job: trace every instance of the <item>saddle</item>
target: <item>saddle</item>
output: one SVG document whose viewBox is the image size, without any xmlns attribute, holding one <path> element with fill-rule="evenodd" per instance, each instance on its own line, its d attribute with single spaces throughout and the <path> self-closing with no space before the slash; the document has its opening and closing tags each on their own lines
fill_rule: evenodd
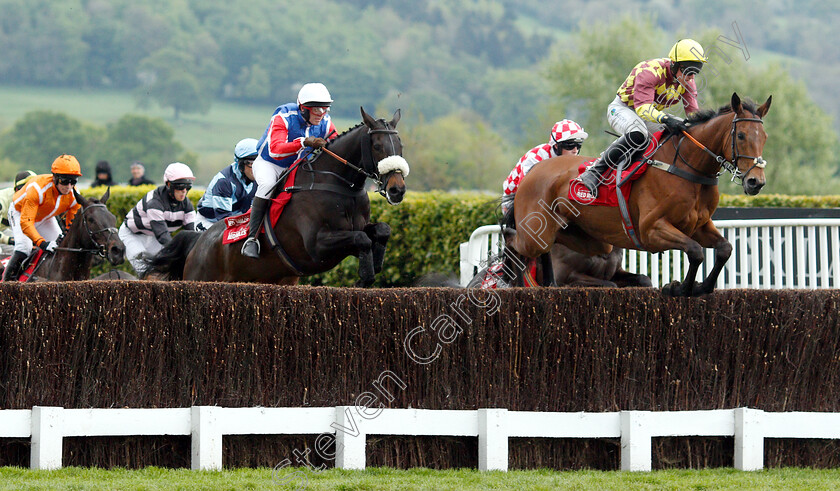
<svg viewBox="0 0 840 491">
<path fill-rule="evenodd" d="M 46 254 L 45 250 L 39 248 L 21 263 L 21 269 L 22 272 L 19 278 L 19 282 L 27 282 L 32 277 L 39 267 L 41 260 L 45 258 Z"/>
<path fill-rule="evenodd" d="M 285 186 L 271 201 L 268 217 L 272 226 L 276 224 L 280 217 L 285 206 L 291 198 L 298 166 L 293 166 L 278 182 L 278 186 L 282 182 Z M 226 217 L 224 220 L 226 228 L 222 236 L 223 245 L 237 242 L 247 237 L 249 228 L 250 216 L 251 210 L 238 216 Z"/>
<path fill-rule="evenodd" d="M 37 270 L 41 260 L 45 257 L 45 250 L 38 248 L 21 263 L 21 273 L 18 279 L 21 282 L 26 282 L 32 277 Z M 11 256 L 3 258 L 0 262 L 4 269 L 8 264 L 10 257 Z"/>
<path fill-rule="evenodd" d="M 602 176 L 602 182 L 598 189 L 598 197 L 594 198 L 585 186 L 579 181 L 573 180 L 569 188 L 568 200 L 586 205 L 619 207 L 619 200 L 617 193 L 617 187 L 621 190 L 624 200 L 628 201 L 633 181 L 641 177 L 649 167 L 651 163 L 648 159 L 656 149 L 662 134 L 661 130 L 653 134 L 648 146 L 644 152 L 634 154 L 628 163 L 624 162 L 618 169 L 609 168 Z M 582 174 L 596 159 L 583 162 L 578 168 L 578 175 Z"/>
</svg>

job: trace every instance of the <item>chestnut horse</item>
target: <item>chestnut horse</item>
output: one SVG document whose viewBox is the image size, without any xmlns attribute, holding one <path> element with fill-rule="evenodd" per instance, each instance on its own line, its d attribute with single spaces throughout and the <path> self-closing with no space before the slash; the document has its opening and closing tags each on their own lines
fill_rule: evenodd
<svg viewBox="0 0 840 491">
<path fill-rule="evenodd" d="M 240 252 L 241 242 L 222 244 L 225 222 L 219 221 L 203 233 L 182 231 L 150 261 L 146 277 L 154 279 L 270 283 L 289 285 L 297 284 L 300 277 L 329 271 L 350 255 L 359 257 L 359 286 L 370 286 L 383 264 L 386 246 L 391 230 L 387 223 L 370 223 L 370 203 L 365 186 L 366 179 L 370 178 L 379 184 L 379 191 L 392 206 L 401 203 L 406 189 L 404 177 L 408 172 L 408 165 L 402 157 L 402 144 L 395 127 L 400 118 L 400 110 L 396 111 L 391 121 L 376 120 L 361 108 L 363 122 L 338 136 L 312 158 L 300 163 L 291 197 L 273 230 L 279 243 L 274 249 L 265 235 L 260 234 L 261 252 L 259 259 L 244 257 Z M 271 228 L 267 212 L 264 224 Z"/>
<path fill-rule="evenodd" d="M 506 244 L 516 255 L 535 258 L 547 253 L 555 242 L 586 255 L 609 254 L 614 246 L 656 252 L 677 249 L 687 253 L 689 265 L 683 282 L 676 281 L 662 288 L 664 293 L 676 296 L 696 296 L 712 292 L 720 272 L 731 254 L 732 246 L 717 230 L 711 219 L 720 199 L 716 180 L 722 167 L 733 173 L 733 179 L 739 179 L 746 195 L 756 195 L 765 184 L 765 162 L 761 155 L 767 138 L 762 119 L 768 112 L 772 97 L 759 107 L 750 101 L 743 101 L 733 92 L 730 104 L 717 111 L 701 111 L 685 120 L 690 127 L 686 135 L 665 136 L 650 158 L 657 163 L 670 163 L 668 172 L 654 166 L 633 183 L 628 203 L 629 216 L 638 238 L 638 246 L 625 230 L 619 209 L 615 207 L 589 206 L 568 200 L 570 186 L 578 174 L 578 167 L 588 157 L 564 156 L 545 160 L 531 170 L 521 182 L 515 197 L 513 212 L 508 214 L 508 225 L 515 225 L 516 231 Z M 695 283 L 696 274 L 704 259 L 703 248 L 714 248 L 715 264 L 702 283 Z M 505 267 L 511 276 L 508 280 L 517 286 L 522 284 L 519 268 Z M 523 222 L 537 217 L 542 223 L 536 231 Z"/>
</svg>

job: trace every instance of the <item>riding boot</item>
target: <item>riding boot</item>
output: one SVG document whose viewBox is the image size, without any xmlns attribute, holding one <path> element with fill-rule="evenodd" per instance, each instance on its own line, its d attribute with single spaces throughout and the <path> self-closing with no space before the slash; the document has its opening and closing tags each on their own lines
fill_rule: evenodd
<svg viewBox="0 0 840 491">
<path fill-rule="evenodd" d="M 603 175 L 609 168 L 617 169 L 620 163 L 626 158 L 631 157 L 638 151 L 643 149 L 647 146 L 648 138 L 644 133 L 637 131 L 632 131 L 623 135 L 617 139 L 603 152 L 601 156 L 580 175 L 578 179 L 589 191 L 593 197 L 597 197 L 597 188 L 602 183 Z"/>
<path fill-rule="evenodd" d="M 252 203 L 248 236 L 240 251 L 242 255 L 252 258 L 258 258 L 260 254 L 260 246 L 258 238 L 259 231 L 269 204 L 270 200 L 263 198 L 255 197 Z"/>
<path fill-rule="evenodd" d="M 11 256 L 3 273 L 2 281 L 18 281 L 21 273 L 20 269 L 23 261 L 27 258 L 27 254 L 19 251 L 14 251 L 12 256 Z"/>
</svg>

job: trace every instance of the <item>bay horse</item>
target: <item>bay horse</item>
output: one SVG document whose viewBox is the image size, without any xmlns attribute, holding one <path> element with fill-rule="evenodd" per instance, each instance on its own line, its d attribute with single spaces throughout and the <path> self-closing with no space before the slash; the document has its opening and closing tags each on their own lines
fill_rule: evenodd
<svg viewBox="0 0 840 491">
<path fill-rule="evenodd" d="M 110 187 L 100 199 L 86 199 L 74 189 L 74 195 L 81 208 L 76 214 L 69 228 L 54 253 L 48 253 L 37 266 L 30 281 L 79 281 L 89 279 L 95 255 L 105 258 L 113 265 L 121 264 L 125 257 L 125 247 L 118 235 L 115 216 L 108 210 L 106 203 L 110 195 Z"/>
<path fill-rule="evenodd" d="M 506 215 L 507 225 L 516 227 L 506 244 L 518 257 L 535 258 L 549 252 L 553 243 L 560 243 L 579 253 L 588 255 L 609 254 L 613 246 L 657 252 L 675 249 L 681 250 L 688 256 L 689 266 L 682 282 L 675 281 L 663 287 L 663 293 L 675 296 L 696 296 L 712 292 L 720 272 L 731 254 L 732 246 L 717 230 L 711 219 L 719 200 L 717 177 L 723 168 L 732 173 L 734 180 L 739 180 L 746 195 L 757 195 L 766 183 L 762 153 L 767 137 L 762 120 L 769 110 L 772 96 L 759 107 L 733 93 L 730 103 L 717 111 L 699 111 L 685 120 L 690 127 L 686 135 L 664 135 L 650 159 L 670 164 L 668 172 L 656 167 L 648 169 L 634 184 L 627 204 L 632 228 L 637 232 L 638 244 L 626 233 L 619 209 L 614 207 L 588 206 L 568 200 L 570 186 L 578 174 L 578 167 L 588 157 L 564 156 L 545 160 L 531 170 L 521 182 L 514 200 L 513 211 Z M 703 248 L 714 248 L 715 264 L 701 284 L 693 281 L 704 258 Z M 521 286 L 521 271 L 514 267 L 505 267 L 509 282 Z M 540 219 L 541 227 L 534 231 L 525 220 Z"/>
<path fill-rule="evenodd" d="M 205 232 L 181 232 L 150 261 L 146 278 L 177 280 L 272 283 L 286 285 L 298 284 L 299 278 L 331 270 L 350 254 L 359 258 L 359 278 L 356 286 L 369 287 L 382 268 L 386 247 L 391 231 L 387 223 L 370 223 L 370 201 L 364 184 L 369 177 L 378 184 L 380 192 L 392 206 L 402 202 L 406 189 L 404 177 L 408 175 L 408 165 L 402 157 L 402 143 L 395 128 L 400 118 L 400 110 L 396 111 L 391 121 L 375 119 L 361 108 L 363 122 L 341 134 L 311 158 L 301 163 L 297 173 L 292 196 L 273 229 L 279 244 L 275 252 L 264 234 L 259 236 L 261 253 L 259 259 L 246 258 L 240 254 L 241 243 L 222 244 L 225 222 L 217 222 Z"/>
</svg>

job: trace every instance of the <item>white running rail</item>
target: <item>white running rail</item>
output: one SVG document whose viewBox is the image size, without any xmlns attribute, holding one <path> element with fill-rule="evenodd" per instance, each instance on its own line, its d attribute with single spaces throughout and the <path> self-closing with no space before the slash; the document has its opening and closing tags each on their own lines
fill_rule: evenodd
<svg viewBox="0 0 840 491">
<path fill-rule="evenodd" d="M 621 440 L 620 469 L 627 471 L 650 471 L 652 466 L 652 437 L 734 436 L 733 466 L 739 470 L 750 471 L 764 468 L 764 438 L 840 439 L 840 413 L 810 412 L 774 412 L 745 408 L 693 411 L 627 411 L 596 413 L 525 412 L 502 409 L 454 410 L 382 409 L 356 405 L 312 408 L 229 408 L 210 406 L 163 409 L 67 409 L 60 407 L 35 407 L 30 410 L 0 410 L 0 438 L 31 438 L 31 469 L 56 469 L 62 467 L 62 443 L 64 437 L 151 435 L 191 435 L 191 468 L 197 470 L 222 469 L 223 435 L 316 434 L 315 450 L 330 448 L 335 439 L 335 454 L 321 455 L 324 460 L 334 460 L 337 468 L 364 469 L 366 465 L 366 435 L 417 435 L 478 437 L 478 461 L 480 470 L 508 470 L 508 438 L 611 438 Z M 303 466 L 305 462 L 292 463 L 290 455 L 281 465 Z"/>
<path fill-rule="evenodd" d="M 717 288 L 803 289 L 840 288 L 840 218 L 805 218 L 793 219 L 720 220 L 713 223 L 733 246 L 732 254 L 718 279 Z M 628 271 L 648 275 L 656 287 L 684 278 L 688 263 L 682 251 L 668 251 L 658 255 L 634 250 L 625 250 L 623 265 Z M 460 283 L 465 287 L 481 267 L 486 266 L 488 255 L 497 254 L 500 246 L 500 229 L 498 225 L 481 226 L 473 232 L 469 241 L 461 244 Z M 705 249 L 706 259 L 697 274 L 698 281 L 707 275 L 714 263 L 714 249 Z"/>
</svg>

